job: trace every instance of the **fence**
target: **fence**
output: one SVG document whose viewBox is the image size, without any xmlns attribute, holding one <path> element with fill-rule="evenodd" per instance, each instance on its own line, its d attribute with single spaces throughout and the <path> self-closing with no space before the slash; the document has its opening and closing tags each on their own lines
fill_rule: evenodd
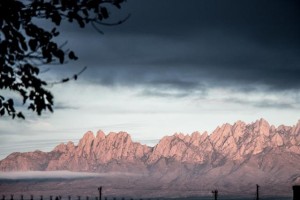
<svg viewBox="0 0 300 200">
<path fill-rule="evenodd" d="M 102 197 L 102 187 L 97 188 L 99 192 L 99 196 L 70 196 L 72 195 L 64 196 L 56 196 L 52 195 L 48 196 L 42 196 L 44 195 L 37 196 L 31 195 L 25 196 L 21 194 L 21 195 L 17 197 L 12 194 L 10 195 L 2 195 L 2 197 L 0 200 L 159 200 L 159 198 L 148 198 L 144 199 L 140 198 L 116 197 Z M 300 185 L 296 185 L 294 186 L 293 187 L 293 200 L 300 200 Z M 212 199 L 217 200 L 218 198 L 218 190 L 214 190 L 212 191 L 213 197 Z M 256 196 L 255 200 L 259 200 L 260 199 L 259 194 L 259 185 L 256 185 Z"/>
<path fill-rule="evenodd" d="M 39 196 L 29 195 L 27 196 L 21 195 L 18 197 L 17 197 L 14 195 L 7 196 L 3 194 L 1 200 L 99 200 L 99 197 L 85 196 L 75 196 L 75 197 L 70 195 L 68 196 L 51 196 L 53 195 L 47 196 L 42 196 L 44 195 Z M 100 199 L 103 200 L 160 200 L 157 198 L 153 199 L 147 198 L 148 199 L 136 198 L 132 198 L 118 197 L 120 198 L 114 197 L 104 197 Z"/>
</svg>

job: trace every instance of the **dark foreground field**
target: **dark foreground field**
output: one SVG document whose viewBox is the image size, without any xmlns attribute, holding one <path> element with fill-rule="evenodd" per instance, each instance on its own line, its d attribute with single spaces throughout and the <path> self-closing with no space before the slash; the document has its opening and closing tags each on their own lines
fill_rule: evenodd
<svg viewBox="0 0 300 200">
<path fill-rule="evenodd" d="M 206 200 L 213 199 L 212 190 L 217 188 L 208 189 L 206 188 L 192 189 L 186 188 L 177 188 L 174 186 L 166 186 L 162 185 L 158 182 L 152 182 L 146 181 L 142 182 L 139 178 L 133 177 L 129 178 L 114 178 L 110 177 L 109 179 L 105 177 L 101 178 L 87 178 L 65 179 L 61 178 L 49 179 L 20 179 L 16 180 L 6 179 L 0 179 L 0 197 L 2 200 L 4 194 L 6 200 L 11 200 L 11 194 L 14 195 L 13 200 L 21 200 L 21 196 L 22 194 L 25 200 L 30 200 L 33 194 L 33 200 L 50 200 L 50 196 L 55 200 L 55 196 L 60 196 L 64 200 L 89 200 L 95 200 L 99 197 L 99 193 L 97 189 L 100 185 L 103 187 L 102 194 L 103 199 L 111 200 L 134 199 L 142 200 L 153 199 L 177 200 L 181 199 L 192 200 Z M 218 199 L 229 200 L 254 200 L 256 194 L 252 187 L 251 190 L 242 192 L 240 191 L 234 191 L 234 187 L 232 190 L 225 190 L 219 189 L 219 194 Z M 267 193 L 261 187 L 260 194 L 260 199 L 269 200 L 292 200 L 292 188 L 290 195 L 285 194 L 281 195 L 271 195 Z"/>
</svg>

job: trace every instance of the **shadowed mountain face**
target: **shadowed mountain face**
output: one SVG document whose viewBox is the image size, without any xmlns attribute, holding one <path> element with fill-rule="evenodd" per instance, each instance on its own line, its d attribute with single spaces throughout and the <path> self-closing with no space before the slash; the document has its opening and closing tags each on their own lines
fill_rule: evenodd
<svg viewBox="0 0 300 200">
<path fill-rule="evenodd" d="M 0 162 L 0 171 L 44 171 L 63 170 L 93 172 L 126 172 L 140 174 L 135 183 L 141 182 L 144 176 L 145 188 L 154 185 L 158 188 L 179 188 L 189 190 L 200 188 L 221 188 L 225 191 L 230 191 L 234 186 L 234 191 L 241 192 L 253 187 L 256 183 L 273 193 L 289 193 L 292 185 L 300 183 L 300 121 L 293 127 L 282 125 L 278 127 L 270 126 L 267 121 L 262 119 L 250 124 L 239 121 L 232 125 L 224 124 L 210 134 L 196 132 L 191 135 L 176 134 L 162 138 L 155 147 L 149 147 L 132 141 L 130 135 L 124 132 L 105 134 L 100 130 L 95 137 L 92 132 L 87 132 L 79 142 L 77 146 L 71 142 L 59 145 L 52 151 L 47 153 L 39 151 L 24 153 L 12 153 Z"/>
</svg>

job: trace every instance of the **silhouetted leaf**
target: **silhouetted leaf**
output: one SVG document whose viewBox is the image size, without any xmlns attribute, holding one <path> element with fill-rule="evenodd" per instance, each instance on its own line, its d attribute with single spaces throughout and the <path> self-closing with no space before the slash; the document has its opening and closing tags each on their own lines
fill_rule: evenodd
<svg viewBox="0 0 300 200">
<path fill-rule="evenodd" d="M 64 62 L 64 52 L 63 51 L 59 49 L 60 50 L 55 51 L 54 54 L 57 58 L 59 58 L 60 63 L 63 64 Z"/>
<path fill-rule="evenodd" d="M 119 10 L 121 8 L 120 3 L 114 3 L 114 4 Z"/>
<path fill-rule="evenodd" d="M 82 18 L 78 15 L 76 15 L 76 19 L 80 27 L 83 28 L 85 27 L 85 24 Z"/>
<path fill-rule="evenodd" d="M 24 97 L 23 98 L 23 105 L 27 102 L 25 101 L 29 98 L 26 96 Z"/>
<path fill-rule="evenodd" d="M 55 12 L 52 16 L 52 20 L 58 27 L 60 24 L 62 19 L 59 13 L 57 12 Z"/>
<path fill-rule="evenodd" d="M 14 103 L 12 99 L 8 99 L 7 102 L 9 107 L 13 107 L 14 105 Z"/>
<path fill-rule="evenodd" d="M 107 9 L 105 7 L 101 7 L 100 10 L 102 15 L 104 19 L 107 19 L 109 16 Z"/>
<path fill-rule="evenodd" d="M 27 51 L 28 50 L 27 43 L 26 45 L 25 40 L 21 40 L 20 42 L 23 50 Z"/>
<path fill-rule="evenodd" d="M 37 47 L 37 40 L 33 39 L 31 39 L 30 41 L 29 39 L 29 44 L 30 48 L 32 51 L 36 51 Z"/>
<path fill-rule="evenodd" d="M 40 70 L 39 69 L 38 67 L 32 67 L 32 73 L 38 75 Z"/>
<path fill-rule="evenodd" d="M 88 13 L 87 9 L 83 9 L 82 11 L 85 16 L 88 17 L 89 16 Z"/>
<path fill-rule="evenodd" d="M 52 0 L 52 4 L 55 5 L 59 4 L 59 0 Z"/>
<path fill-rule="evenodd" d="M 19 118 L 25 119 L 25 117 L 20 111 L 17 115 L 18 119 Z"/>
<path fill-rule="evenodd" d="M 78 58 L 72 50 L 69 54 L 69 58 L 75 60 L 79 59 Z"/>
<path fill-rule="evenodd" d="M 69 80 L 69 78 L 64 78 L 66 79 L 62 79 L 61 83 L 62 81 L 62 83 L 70 81 Z"/>
<path fill-rule="evenodd" d="M 51 31 L 51 34 L 52 32 L 53 36 L 55 36 L 55 37 L 59 35 L 59 32 L 55 30 L 57 29 L 55 28 L 54 27 Z"/>
<path fill-rule="evenodd" d="M 0 114 L 2 117 L 5 113 L 5 109 L 3 108 L 1 109 L 0 110 Z"/>
<path fill-rule="evenodd" d="M 35 107 L 33 103 L 31 103 L 28 107 L 29 111 L 31 109 L 33 111 L 35 111 Z"/>
<path fill-rule="evenodd" d="M 47 106 L 48 110 L 50 110 L 53 114 L 53 110 L 51 105 L 47 104 Z"/>
</svg>

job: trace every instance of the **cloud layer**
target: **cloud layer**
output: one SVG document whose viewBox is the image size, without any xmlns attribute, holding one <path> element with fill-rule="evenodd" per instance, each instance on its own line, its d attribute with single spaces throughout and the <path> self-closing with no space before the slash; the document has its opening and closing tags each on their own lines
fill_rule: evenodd
<svg viewBox="0 0 300 200">
<path fill-rule="evenodd" d="M 105 29 L 105 35 L 100 35 L 94 30 L 75 32 L 65 28 L 69 38 L 69 43 L 75 48 L 80 58 L 78 66 L 89 66 L 88 71 L 81 77 L 89 82 L 110 86 L 132 86 L 136 85 L 159 90 L 157 93 L 146 91 L 145 94 L 168 95 L 163 93 L 166 87 L 175 90 L 182 91 L 191 90 L 196 91 L 217 86 L 224 86 L 237 88 L 244 91 L 253 90 L 262 86 L 268 90 L 282 91 L 299 89 L 300 83 L 298 76 L 300 72 L 300 41 L 299 37 L 300 33 L 299 23 L 300 15 L 298 11 L 300 7 L 298 1 L 275 1 L 271 3 L 267 1 L 249 1 L 243 2 L 235 0 L 227 1 L 191 1 L 187 3 L 178 0 L 172 1 L 167 1 L 147 2 L 131 1 L 125 4 L 123 12 L 131 13 L 132 17 L 125 23 L 112 29 Z"/>
<path fill-rule="evenodd" d="M 118 20 L 130 13 L 131 17 L 124 24 L 113 27 L 102 27 L 104 36 L 90 27 L 81 30 L 76 24 L 65 24 L 59 28 L 61 32 L 60 42 L 68 41 L 68 47 L 78 53 L 79 60 L 65 65 L 47 66 L 50 70 L 42 74 L 47 80 L 56 81 L 80 71 L 85 66 L 89 67 L 76 81 L 50 87 L 55 97 L 55 114 L 45 113 L 41 118 L 26 112 L 27 120 L 22 122 L 4 119 L 0 121 L 0 143 L 9 145 L 26 140 L 55 140 L 80 138 L 87 130 L 126 131 L 139 140 L 160 138 L 165 135 L 177 132 L 191 133 L 195 131 L 212 131 L 216 126 L 227 122 L 231 123 L 239 119 L 249 123 L 263 117 L 275 125 L 285 124 L 291 125 L 298 121 L 300 104 L 300 36 L 300 2 L 296 0 L 253 0 L 249 1 L 231 0 L 194 0 L 186 1 L 178 0 L 148 1 L 130 0 L 124 4 L 121 10 L 111 10 L 113 20 Z M 23 150 L 18 146 L 9 148 L 11 152 Z M 32 150 L 27 145 L 23 151 Z M 10 152 L 6 151 L 1 156 Z"/>
<path fill-rule="evenodd" d="M 70 179 L 83 178 L 104 177 L 126 176 L 137 176 L 140 174 L 126 173 L 122 173 L 118 172 L 114 173 L 110 172 L 111 173 L 99 173 L 81 172 L 61 171 L 30 171 L 26 172 L 0 172 L 0 179 L 18 180 L 31 179 Z"/>
</svg>

